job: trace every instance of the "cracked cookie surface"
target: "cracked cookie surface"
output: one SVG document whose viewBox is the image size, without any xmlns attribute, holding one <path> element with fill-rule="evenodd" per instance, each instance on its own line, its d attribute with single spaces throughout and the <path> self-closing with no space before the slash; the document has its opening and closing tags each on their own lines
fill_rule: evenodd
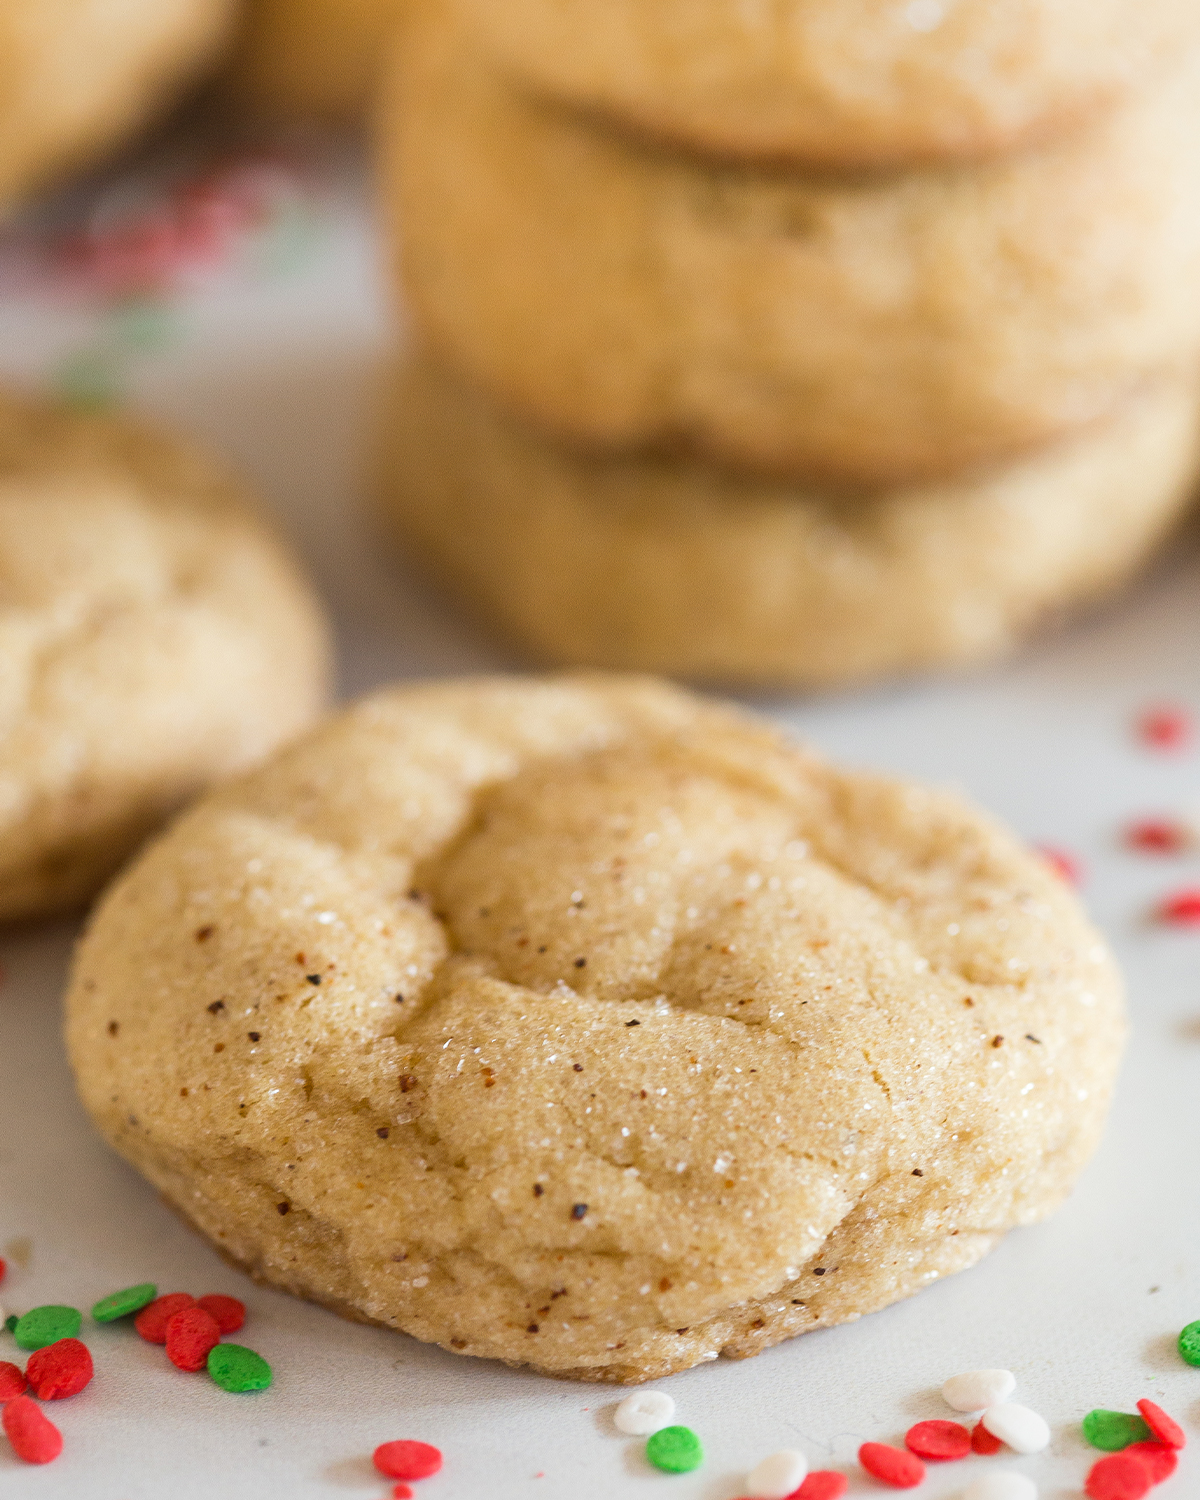
<svg viewBox="0 0 1200 1500">
<path fill-rule="evenodd" d="M 1008 1227 L 1033 1222 L 1058 1205 L 1097 1141 L 1124 1034 L 1119 979 L 1107 951 L 1058 877 L 986 817 L 949 794 L 829 767 L 766 724 L 645 679 L 567 677 L 465 681 L 395 689 L 368 698 L 184 815 L 106 894 L 79 949 L 68 1002 L 68 1043 L 82 1097 L 103 1133 L 228 1257 L 289 1290 L 452 1349 L 578 1378 L 634 1383 L 722 1355 L 742 1358 L 800 1331 L 857 1317 L 976 1261 Z"/>
<path fill-rule="evenodd" d="M 172 439 L 113 416 L 80 414 L 6 394 L 0 397 L 0 920 L 36 916 L 80 903 L 169 812 L 222 774 L 246 767 L 311 722 L 325 700 L 329 647 L 322 612 L 276 536 L 250 511 L 244 493 L 219 466 Z"/>
</svg>

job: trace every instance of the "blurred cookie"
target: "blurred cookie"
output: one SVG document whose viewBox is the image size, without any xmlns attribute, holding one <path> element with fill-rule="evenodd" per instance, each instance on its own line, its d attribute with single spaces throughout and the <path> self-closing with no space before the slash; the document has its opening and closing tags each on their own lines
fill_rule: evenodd
<svg viewBox="0 0 1200 1500">
<path fill-rule="evenodd" d="M 42 184 L 70 171 L 91 166 L 167 105 L 206 68 L 230 33 L 236 13 L 235 0 L 123 0 L 118 4 L 98 4 L 91 0 L 0 0 L 0 211 Z"/>
<path fill-rule="evenodd" d="M 400 687 L 371 696 L 187 813 L 106 892 L 79 948 L 67 1003 L 67 1040 L 80 1094 L 103 1135 L 229 1258 L 286 1289 L 456 1351 L 593 1381 L 638 1382 L 718 1357 L 745 1358 L 798 1333 L 866 1314 L 978 1260 L 1008 1228 L 1038 1220 L 1059 1205 L 1098 1140 L 1123 1040 L 1121 984 L 1111 957 L 1063 881 L 1005 831 L 954 795 L 826 766 L 765 724 L 643 679 L 487 679 Z"/>
<path fill-rule="evenodd" d="M 868 484 L 954 473 L 974 464 L 1030 449 L 1109 411 L 1148 375 L 1200 348 L 1200 51 L 1148 98 L 1094 131 L 1039 153 L 978 168 L 843 179 L 732 167 L 642 147 L 567 112 L 529 102 L 491 70 L 448 13 L 423 8 L 406 29 L 381 144 L 407 302 L 427 342 L 513 408 L 568 436 L 611 447 L 659 446 L 700 453 L 769 472 Z"/>
<path fill-rule="evenodd" d="M 470 22 L 516 77 L 534 88 L 700 148 L 733 154 L 780 156 L 838 165 L 899 164 L 922 160 L 977 157 L 1041 139 L 1089 119 L 1143 85 L 1171 50 L 1192 45 L 1200 34 L 1200 11 L 1191 0 L 894 0 L 783 0 L 769 4 L 730 0 L 505 0 L 461 0 Z"/>
<path fill-rule="evenodd" d="M 269 114 L 312 116 L 338 121 L 357 121 L 367 114 L 392 31 L 411 0 L 248 0 L 241 32 L 231 58 L 229 82 L 237 95 Z"/>
<path fill-rule="evenodd" d="M 1200 395 L 1193 381 L 1147 390 L 1107 423 L 1011 467 L 938 484 L 848 495 L 740 476 L 695 463 L 586 455 L 548 442 L 430 362 L 404 370 L 388 401 L 380 479 L 385 519 L 450 588 L 543 661 L 651 670 L 713 681 L 814 686 L 983 659 L 1002 653 L 1043 617 L 1111 590 L 1140 567 L 1192 497 L 1197 472 Z"/>
<path fill-rule="evenodd" d="M 168 813 L 219 776 L 252 763 L 309 723 L 325 701 L 330 649 L 320 608 L 275 535 L 250 513 L 240 487 L 215 464 L 174 440 L 112 416 L 75 414 L 6 394 L 0 397 L 0 921 L 35 916 L 81 903 Z"/>
</svg>

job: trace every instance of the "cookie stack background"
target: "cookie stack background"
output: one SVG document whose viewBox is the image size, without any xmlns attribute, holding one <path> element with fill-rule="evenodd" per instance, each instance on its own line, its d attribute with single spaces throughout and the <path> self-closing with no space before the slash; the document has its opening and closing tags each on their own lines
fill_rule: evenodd
<svg viewBox="0 0 1200 1500">
<path fill-rule="evenodd" d="M 1036 619 L 1114 587 L 1142 562 L 1189 501 L 1196 475 L 1200 301 L 1200 12 L 1171 0 L 1149 5 L 956 4 L 792 3 L 765 13 L 712 0 L 641 6 L 421 0 L 406 21 L 381 129 L 385 181 L 417 348 L 398 374 L 386 420 L 385 505 L 403 537 L 459 592 L 542 658 L 745 681 L 817 684 L 992 655 Z"/>
</svg>

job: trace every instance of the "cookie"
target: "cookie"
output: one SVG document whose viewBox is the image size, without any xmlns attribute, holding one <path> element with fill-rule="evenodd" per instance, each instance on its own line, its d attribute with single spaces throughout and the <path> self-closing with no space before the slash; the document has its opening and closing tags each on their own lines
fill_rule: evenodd
<svg viewBox="0 0 1200 1500">
<path fill-rule="evenodd" d="M 368 112 L 388 42 L 408 0 L 250 0 L 230 63 L 229 80 L 234 93 L 269 114 L 308 115 L 340 122 L 356 122 Z"/>
<path fill-rule="evenodd" d="M 660 671 L 710 681 L 818 686 L 985 659 L 1003 652 L 1042 618 L 1115 588 L 1144 562 L 1195 492 L 1200 394 L 1194 380 L 1145 391 L 1105 425 L 1013 466 L 943 483 L 851 495 L 738 476 L 709 466 L 662 459 L 596 457 L 549 443 L 427 360 L 403 370 L 388 402 L 378 469 L 384 520 L 468 603 L 544 661 Z"/>
<path fill-rule="evenodd" d="M 1060 1204 L 1100 1133 L 1123 1036 L 1121 985 L 1110 956 L 1063 881 L 987 817 L 950 794 L 828 766 L 763 723 L 644 679 L 567 677 L 542 681 L 498 678 L 402 687 L 368 698 L 187 813 L 107 891 L 78 950 L 67 1006 L 68 1045 L 82 1098 L 104 1136 L 231 1260 L 291 1291 L 450 1349 L 582 1379 L 636 1383 L 718 1357 L 747 1357 L 791 1335 L 869 1313 L 979 1259 L 1009 1227 L 1034 1222 Z"/>
<path fill-rule="evenodd" d="M 735 155 L 764 155 L 846 166 L 979 157 L 1013 149 L 1090 121 L 1149 81 L 1170 51 L 1196 42 L 1200 15 L 1191 0 L 867 0 L 792 0 L 767 5 L 731 0 L 610 0 L 602 5 L 586 0 L 461 0 L 465 15 L 515 77 L 533 88 L 695 147 Z"/>
<path fill-rule="evenodd" d="M 0 920 L 38 916 L 82 903 L 168 813 L 219 776 L 248 766 L 310 723 L 326 697 L 329 648 L 320 607 L 274 534 L 250 512 L 240 487 L 215 464 L 174 440 L 112 415 L 83 415 L 3 394 L 0 411 Z"/>
<path fill-rule="evenodd" d="M 0 0 L 0 211 L 48 181 L 95 163 L 174 99 L 207 66 L 230 33 L 236 13 L 235 0 L 125 0 L 119 4 L 97 4 L 87 0 Z"/>
<path fill-rule="evenodd" d="M 580 441 L 625 448 L 654 444 L 792 476 L 872 484 L 943 475 L 1034 447 L 1106 413 L 1148 374 L 1200 348 L 1200 163 L 1191 144 L 1200 129 L 1200 52 L 1150 97 L 1101 128 L 1042 152 L 984 167 L 841 179 L 741 168 L 646 149 L 566 112 L 534 104 L 505 85 L 443 9 L 420 10 L 406 29 L 383 133 L 386 181 L 408 304 L 426 341 L 515 410 Z"/>
</svg>

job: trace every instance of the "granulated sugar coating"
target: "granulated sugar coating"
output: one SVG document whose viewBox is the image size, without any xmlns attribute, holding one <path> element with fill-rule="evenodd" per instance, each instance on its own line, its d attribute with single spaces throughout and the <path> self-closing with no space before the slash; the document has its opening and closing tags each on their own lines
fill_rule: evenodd
<svg viewBox="0 0 1200 1500">
<path fill-rule="evenodd" d="M 829 767 L 763 723 L 650 680 L 601 676 L 432 683 L 377 693 L 194 807 L 109 889 L 79 949 L 69 1000 L 68 1039 L 81 1094 L 106 1137 L 229 1257 L 291 1291 L 452 1349 L 584 1379 L 637 1383 L 717 1357 L 744 1358 L 794 1334 L 857 1317 L 977 1261 L 1008 1227 L 1034 1222 L 1060 1204 L 1101 1129 L 1123 1035 L 1119 976 L 1065 883 L 1002 829 L 953 795 Z"/>
</svg>

